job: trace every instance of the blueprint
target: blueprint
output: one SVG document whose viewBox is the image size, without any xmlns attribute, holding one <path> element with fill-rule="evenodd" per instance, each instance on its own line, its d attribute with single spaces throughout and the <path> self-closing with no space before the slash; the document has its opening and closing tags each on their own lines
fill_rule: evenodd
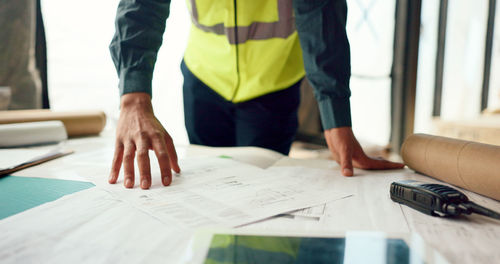
<svg viewBox="0 0 500 264">
<path fill-rule="evenodd" d="M 153 187 L 149 190 L 142 190 L 138 188 L 126 189 L 120 184 L 110 185 L 103 181 L 94 183 L 113 194 L 116 198 L 130 203 L 161 221 L 174 222 L 185 227 L 217 226 L 234 227 L 248 224 L 280 214 L 322 204 L 348 196 L 349 193 L 331 190 L 334 178 L 325 176 L 321 181 L 311 182 L 308 177 L 290 177 L 289 173 L 281 173 L 277 170 L 267 170 L 225 158 L 194 158 L 181 161 L 182 173 L 174 177 L 172 184 L 168 187 L 161 186 L 158 173 L 153 173 Z"/>
</svg>

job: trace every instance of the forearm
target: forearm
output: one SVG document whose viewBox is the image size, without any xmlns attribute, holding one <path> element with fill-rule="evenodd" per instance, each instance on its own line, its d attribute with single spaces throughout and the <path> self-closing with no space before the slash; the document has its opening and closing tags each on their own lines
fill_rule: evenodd
<svg viewBox="0 0 500 264">
<path fill-rule="evenodd" d="M 118 74 L 120 81 L 119 81 L 120 95 L 129 93 L 142 92 L 152 95 L 152 78 L 158 51 L 162 43 L 162 38 L 165 28 L 165 22 L 169 14 L 170 0 L 121 0 L 117 12 L 115 24 L 116 30 L 110 45 L 110 52 Z"/>
<path fill-rule="evenodd" d="M 307 78 L 313 87 L 320 111 L 323 128 L 328 129 L 338 127 L 351 126 L 351 119 L 349 98 L 350 94 L 349 84 L 350 72 L 350 50 L 345 28 L 346 24 L 347 8 L 345 0 L 294 0 L 294 10 L 296 18 L 296 25 L 303 53 L 304 63 Z"/>
</svg>

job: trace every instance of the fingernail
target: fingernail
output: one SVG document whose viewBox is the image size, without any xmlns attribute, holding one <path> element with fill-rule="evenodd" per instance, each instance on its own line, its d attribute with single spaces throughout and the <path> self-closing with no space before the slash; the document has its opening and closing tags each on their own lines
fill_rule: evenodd
<svg viewBox="0 0 500 264">
<path fill-rule="evenodd" d="M 141 188 L 143 189 L 147 189 L 148 187 L 148 181 L 147 179 L 143 179 L 141 182 Z"/>
<path fill-rule="evenodd" d="M 169 184 L 168 179 L 168 177 L 164 177 L 162 180 L 164 186 L 167 186 Z"/>
<path fill-rule="evenodd" d="M 108 179 L 108 182 L 111 182 L 113 178 L 113 175 L 110 175 Z"/>
<path fill-rule="evenodd" d="M 131 180 L 130 179 L 126 179 L 125 182 L 125 187 L 129 188 L 133 187 L 131 186 L 133 185 Z"/>
<path fill-rule="evenodd" d="M 343 170 L 344 175 L 348 176 L 352 176 L 353 175 L 353 171 L 351 169 L 345 168 Z"/>
</svg>

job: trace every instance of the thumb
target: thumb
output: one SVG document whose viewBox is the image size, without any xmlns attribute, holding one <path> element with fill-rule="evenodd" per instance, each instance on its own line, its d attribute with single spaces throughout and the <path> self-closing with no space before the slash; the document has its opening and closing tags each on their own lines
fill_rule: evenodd
<svg viewBox="0 0 500 264">
<path fill-rule="evenodd" d="M 348 145 L 343 148 L 341 148 L 339 152 L 341 169 L 343 175 L 346 176 L 353 176 L 352 154 L 352 145 Z"/>
</svg>

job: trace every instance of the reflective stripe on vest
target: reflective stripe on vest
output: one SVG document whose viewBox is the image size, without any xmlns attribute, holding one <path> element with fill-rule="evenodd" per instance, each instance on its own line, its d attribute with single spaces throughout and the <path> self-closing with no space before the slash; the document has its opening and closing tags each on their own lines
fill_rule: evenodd
<svg viewBox="0 0 500 264">
<path fill-rule="evenodd" d="M 189 39 L 184 58 L 186 64 L 190 71 L 204 83 L 228 101 L 238 103 L 287 88 L 299 81 L 305 74 L 302 58 L 302 54 L 296 30 L 291 0 L 187 0 L 192 19 L 192 25 Z"/>
<path fill-rule="evenodd" d="M 190 0 L 191 6 L 191 15 L 193 24 L 200 29 L 206 32 L 210 32 L 219 35 L 226 35 L 230 44 L 242 44 L 249 40 L 263 40 L 273 38 L 286 38 L 295 32 L 295 21 L 293 14 L 292 1 L 286 0 L 277 0 L 278 4 L 278 10 L 279 20 L 275 22 L 254 22 L 248 26 L 227 27 L 226 28 L 222 22 L 212 26 L 201 25 L 198 20 L 198 11 L 196 5 L 196 0 Z"/>
</svg>

